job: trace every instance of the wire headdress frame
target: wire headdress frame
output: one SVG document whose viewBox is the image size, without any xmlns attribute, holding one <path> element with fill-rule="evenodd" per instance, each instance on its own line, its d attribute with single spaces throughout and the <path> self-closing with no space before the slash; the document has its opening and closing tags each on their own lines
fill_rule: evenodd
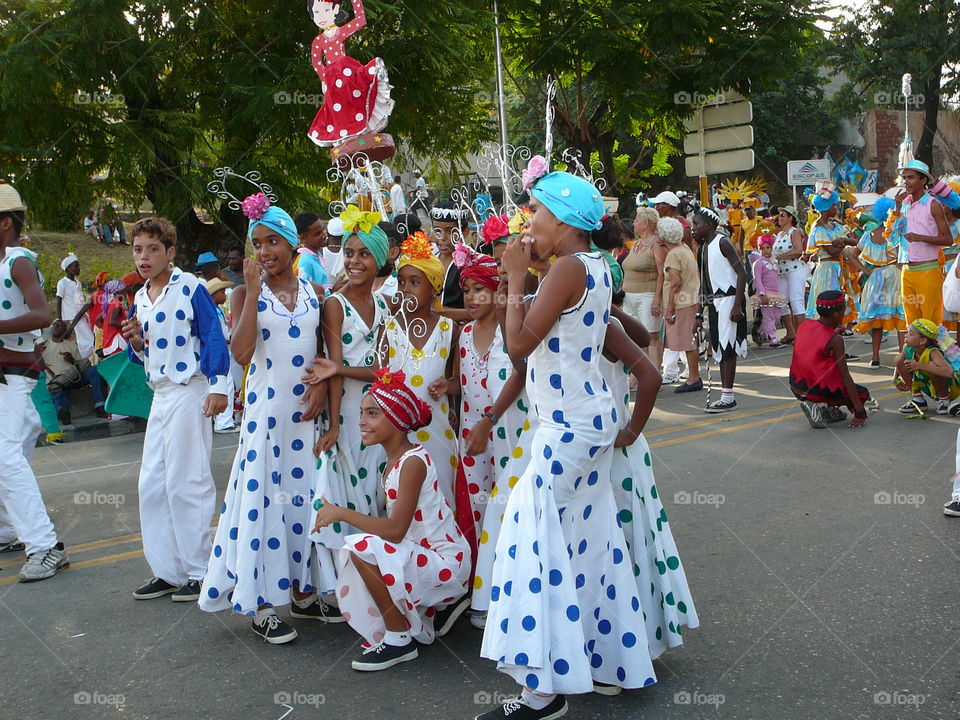
<svg viewBox="0 0 960 720">
<path fill-rule="evenodd" d="M 350 204 L 359 205 L 357 199 L 351 200 L 351 196 L 356 196 L 369 193 L 372 209 L 380 213 L 383 218 L 389 217 L 383 194 L 383 189 L 389 180 L 387 170 L 381 161 L 371 160 L 367 154 L 362 152 L 340 155 L 335 163 L 326 172 L 327 181 L 338 188 L 337 197 L 328 203 L 328 212 L 330 217 L 337 217 L 345 211 Z"/>
<path fill-rule="evenodd" d="M 257 192 L 261 193 L 272 203 L 278 203 L 278 197 L 270 184 L 262 182 L 262 174 L 256 170 L 251 170 L 244 174 L 237 173 L 229 166 L 215 168 L 213 172 L 214 180 L 207 184 L 207 190 L 221 200 L 225 200 L 227 205 L 231 210 L 240 211 L 242 207 L 243 198 L 239 198 L 227 189 L 227 183 L 230 178 L 247 183 L 251 187 L 256 189 L 247 195 L 252 195 Z"/>
</svg>

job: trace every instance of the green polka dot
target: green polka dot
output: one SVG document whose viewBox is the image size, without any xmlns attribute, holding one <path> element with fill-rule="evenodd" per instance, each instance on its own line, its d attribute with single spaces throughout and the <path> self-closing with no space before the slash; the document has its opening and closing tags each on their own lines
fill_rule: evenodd
<svg viewBox="0 0 960 720">
<path fill-rule="evenodd" d="M 667 566 L 672 570 L 677 570 L 679 566 L 679 558 L 676 556 L 669 556 L 666 561 Z"/>
<path fill-rule="evenodd" d="M 364 479 L 367 477 L 368 473 L 367 469 L 363 467 L 361 467 L 358 471 L 358 475 L 360 479 Z"/>
<path fill-rule="evenodd" d="M 337 416 L 339 417 L 339 422 L 341 426 L 344 424 L 344 418 L 341 413 L 341 415 Z"/>
<path fill-rule="evenodd" d="M 623 480 L 622 484 L 623 490 L 627 491 L 627 492 L 631 491 L 633 486 L 633 482 L 632 478 L 628 477 Z"/>
<path fill-rule="evenodd" d="M 672 621 L 668 623 L 668 628 L 671 633 L 677 633 L 677 629 L 675 627 L 673 622 Z"/>
<path fill-rule="evenodd" d="M 342 337 L 342 341 L 344 345 L 348 345 L 353 342 L 352 341 L 352 335 L 349 333 L 344 333 Z"/>
<path fill-rule="evenodd" d="M 661 561 L 657 560 L 656 563 L 657 568 L 660 575 L 664 575 L 666 573 L 667 569 L 666 565 Z"/>
<path fill-rule="evenodd" d="M 506 380 L 507 378 L 507 372 L 505 368 L 501 368 L 499 371 L 498 376 L 500 380 Z"/>
<path fill-rule="evenodd" d="M 505 428 L 501 427 L 497 427 L 497 437 L 502 440 L 506 440 L 506 432 Z"/>
<path fill-rule="evenodd" d="M 500 464 L 501 468 L 505 468 L 507 465 L 509 458 L 505 456 L 500 459 Z"/>
<path fill-rule="evenodd" d="M 342 532 L 342 528 L 341 523 L 337 522 L 333 522 L 332 527 L 333 531 L 337 533 L 341 533 Z"/>
<path fill-rule="evenodd" d="M 22 346 L 24 343 L 23 339 L 22 337 L 18 337 L 17 340 L 17 344 L 18 346 Z"/>
<path fill-rule="evenodd" d="M 657 489 L 655 485 L 651 485 L 650 490 L 650 496 L 655 499 L 658 497 L 658 493 Z"/>
<path fill-rule="evenodd" d="M 12 303 L 8 300 L 4 300 L 0 305 L 4 310 L 8 310 L 12 308 Z"/>
<path fill-rule="evenodd" d="M 351 474 L 350 477 L 350 481 L 352 486 L 356 487 L 358 484 L 358 479 L 355 475 Z"/>
<path fill-rule="evenodd" d="M 656 631 L 655 636 L 657 640 L 662 640 L 663 632 L 662 633 L 662 628 L 658 626 Z"/>
<path fill-rule="evenodd" d="M 11 288 L 13 284 L 11 279 L 8 278 L 4 280 L 4 287 L 9 288 Z"/>
<path fill-rule="evenodd" d="M 621 523 L 622 524 L 630 523 L 632 520 L 632 513 L 629 509 L 624 509 L 620 511 L 618 516 Z"/>
<path fill-rule="evenodd" d="M 686 612 L 687 614 L 687 608 L 684 602 L 682 601 L 681 601 L 677 603 L 677 610 L 685 614 Z"/>
<path fill-rule="evenodd" d="M 666 595 L 665 600 L 667 604 L 672 606 L 675 605 L 675 600 L 672 592 L 671 592 Z"/>
<path fill-rule="evenodd" d="M 647 451 L 644 456 L 644 463 L 647 467 L 651 467 L 652 463 L 651 458 L 649 453 Z"/>
<path fill-rule="evenodd" d="M 4 343 L 1 339 L 0 342 L 0 348 L 4 347 Z"/>
</svg>

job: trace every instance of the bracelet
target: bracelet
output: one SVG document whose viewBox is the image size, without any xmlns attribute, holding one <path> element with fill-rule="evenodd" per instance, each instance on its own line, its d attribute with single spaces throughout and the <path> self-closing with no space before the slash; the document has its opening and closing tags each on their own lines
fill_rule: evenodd
<svg viewBox="0 0 960 720">
<path fill-rule="evenodd" d="M 499 416 L 495 415 L 492 411 L 488 411 L 483 413 L 483 417 L 487 418 L 493 425 L 497 424 L 499 420 Z"/>
</svg>

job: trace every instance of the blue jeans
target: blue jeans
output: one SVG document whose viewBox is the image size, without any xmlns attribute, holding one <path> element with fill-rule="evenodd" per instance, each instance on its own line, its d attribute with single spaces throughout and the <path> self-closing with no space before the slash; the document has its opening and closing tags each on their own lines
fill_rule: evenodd
<svg viewBox="0 0 960 720">
<path fill-rule="evenodd" d="M 71 406 L 70 399 L 70 390 L 79 389 L 89 386 L 91 387 L 95 408 L 103 407 L 105 400 L 105 389 L 103 381 L 101 377 L 94 366 L 88 366 L 81 374 L 82 379 L 76 382 L 60 391 L 51 394 L 55 406 L 57 410 L 65 410 L 69 411 Z"/>
</svg>

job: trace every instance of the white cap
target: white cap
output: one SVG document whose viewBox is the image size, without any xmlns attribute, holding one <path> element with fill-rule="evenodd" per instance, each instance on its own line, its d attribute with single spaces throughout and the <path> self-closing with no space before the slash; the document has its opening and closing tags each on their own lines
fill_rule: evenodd
<svg viewBox="0 0 960 720">
<path fill-rule="evenodd" d="M 79 262 L 78 257 L 73 253 L 71 253 L 63 259 L 60 265 L 62 270 L 65 271 L 71 264 L 75 262 Z"/>
<path fill-rule="evenodd" d="M 676 208 L 680 203 L 680 198 L 674 193 L 670 191 L 665 191 L 648 200 L 649 204 L 654 205 L 664 203 Z"/>
<path fill-rule="evenodd" d="M 25 211 L 27 209 L 15 188 L 4 181 L 0 178 L 0 212 L 8 212 Z"/>
<path fill-rule="evenodd" d="M 342 237 L 344 233 L 344 227 L 343 222 L 338 216 L 330 220 L 327 225 L 327 234 L 331 236 Z"/>
</svg>

